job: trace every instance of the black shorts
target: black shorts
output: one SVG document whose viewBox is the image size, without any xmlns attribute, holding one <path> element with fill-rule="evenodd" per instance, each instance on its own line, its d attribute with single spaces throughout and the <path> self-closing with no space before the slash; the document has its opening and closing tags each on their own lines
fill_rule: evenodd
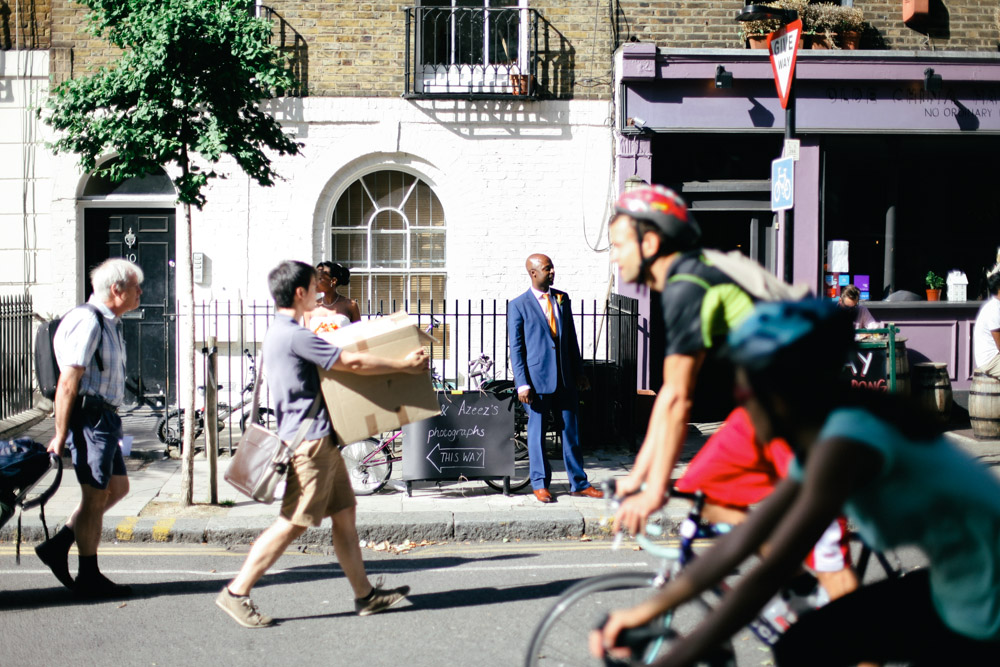
<svg viewBox="0 0 1000 667">
<path fill-rule="evenodd" d="M 67 440 L 78 481 L 99 489 L 106 489 L 113 475 L 126 475 L 125 463 L 119 444 L 122 437 L 122 422 L 117 414 L 108 410 L 87 410 L 77 407 L 73 411 L 70 421 L 70 430 Z"/>
</svg>

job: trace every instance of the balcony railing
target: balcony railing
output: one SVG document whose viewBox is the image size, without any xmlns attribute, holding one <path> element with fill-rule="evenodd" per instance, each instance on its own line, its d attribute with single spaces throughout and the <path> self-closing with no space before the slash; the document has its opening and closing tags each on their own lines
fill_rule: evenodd
<svg viewBox="0 0 1000 667">
<path fill-rule="evenodd" d="M 441 97 L 479 99 L 504 99 L 514 97 L 537 98 L 538 38 L 538 12 L 532 9 L 511 7 L 495 8 L 410 7 L 406 9 L 406 84 L 405 97 Z"/>
</svg>

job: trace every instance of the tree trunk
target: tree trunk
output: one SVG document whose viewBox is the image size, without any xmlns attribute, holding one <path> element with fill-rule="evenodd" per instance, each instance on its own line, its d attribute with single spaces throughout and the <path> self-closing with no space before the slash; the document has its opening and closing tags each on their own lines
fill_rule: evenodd
<svg viewBox="0 0 1000 667">
<path fill-rule="evenodd" d="M 186 506 L 193 504 L 193 471 L 195 432 L 195 341 L 194 294 L 192 252 L 192 213 L 190 204 L 185 204 L 184 224 L 178 226 L 177 261 L 176 281 L 179 306 L 178 328 L 179 350 L 178 360 L 179 374 L 178 397 L 184 413 L 182 455 L 182 492 L 181 505 Z M 183 168 L 186 174 L 188 165 L 184 164 Z"/>
</svg>

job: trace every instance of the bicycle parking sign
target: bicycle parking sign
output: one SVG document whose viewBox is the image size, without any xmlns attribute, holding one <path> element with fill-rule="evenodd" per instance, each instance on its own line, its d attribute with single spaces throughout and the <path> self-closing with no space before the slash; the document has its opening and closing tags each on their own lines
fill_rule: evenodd
<svg viewBox="0 0 1000 667">
<path fill-rule="evenodd" d="M 775 211 L 792 209 L 794 200 L 794 157 L 785 157 L 772 160 L 771 177 L 771 210 Z"/>
</svg>

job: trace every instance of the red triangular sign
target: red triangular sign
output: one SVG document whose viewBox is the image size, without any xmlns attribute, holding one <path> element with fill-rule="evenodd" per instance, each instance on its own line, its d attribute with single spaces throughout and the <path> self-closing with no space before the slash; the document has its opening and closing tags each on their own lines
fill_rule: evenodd
<svg viewBox="0 0 1000 667">
<path fill-rule="evenodd" d="M 787 108 L 796 61 L 799 39 L 802 33 L 802 21 L 798 19 L 787 24 L 782 28 L 768 35 L 767 43 L 776 85 L 782 108 Z"/>
</svg>

